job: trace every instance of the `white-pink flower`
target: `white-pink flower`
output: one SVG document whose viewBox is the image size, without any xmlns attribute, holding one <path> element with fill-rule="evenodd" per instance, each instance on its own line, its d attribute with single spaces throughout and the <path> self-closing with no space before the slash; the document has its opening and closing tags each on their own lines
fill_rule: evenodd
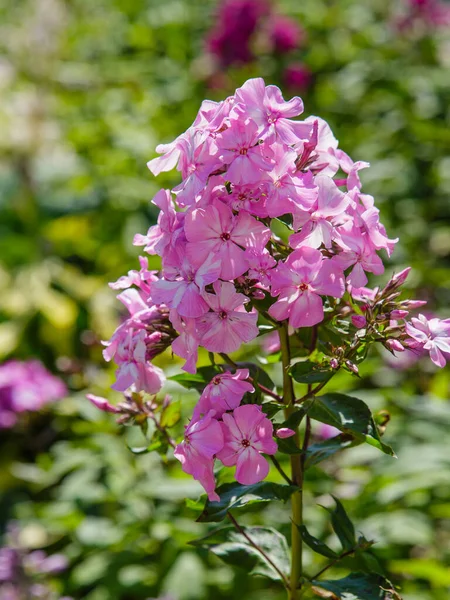
<svg viewBox="0 0 450 600">
<path fill-rule="evenodd" d="M 221 417 L 225 411 L 234 409 L 238 407 L 245 393 L 254 391 L 253 385 L 247 381 L 249 374 L 248 369 L 237 369 L 234 374 L 228 372 L 217 374 L 205 388 L 194 410 L 193 417 L 194 420 L 203 414 L 207 414 L 211 409 L 215 410 L 217 419 Z"/>
<path fill-rule="evenodd" d="M 406 322 L 406 331 L 411 338 L 418 343 L 421 348 L 429 352 L 432 362 L 441 368 L 445 366 L 446 362 L 450 356 L 450 319 L 441 320 L 437 318 L 427 319 L 424 315 L 420 314 L 418 318 L 412 318 L 410 323 Z"/>
<path fill-rule="evenodd" d="M 262 481 L 269 473 L 269 463 L 260 453 L 272 455 L 276 453 L 278 447 L 273 438 L 273 426 L 271 422 L 257 405 L 244 405 L 235 409 L 232 414 L 226 413 L 222 416 L 223 421 L 222 426 L 224 445 L 223 449 L 216 456 L 227 466 L 236 465 L 236 479 L 240 484 L 249 485 Z"/>
</svg>

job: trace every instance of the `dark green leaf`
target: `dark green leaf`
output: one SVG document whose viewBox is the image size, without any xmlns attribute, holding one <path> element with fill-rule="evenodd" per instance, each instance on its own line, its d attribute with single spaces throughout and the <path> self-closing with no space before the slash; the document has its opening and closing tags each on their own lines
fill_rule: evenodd
<svg viewBox="0 0 450 600">
<path fill-rule="evenodd" d="M 231 526 L 222 528 L 211 533 L 201 539 L 191 542 L 194 546 L 206 548 L 222 559 L 226 563 L 233 566 L 244 568 L 248 574 L 262 575 L 274 580 L 282 580 L 279 574 L 255 547 L 251 545 L 244 535 Z M 264 552 L 283 574 L 288 574 L 290 567 L 288 546 L 284 536 L 274 529 L 261 527 L 245 527 L 244 531 Z"/>
<path fill-rule="evenodd" d="M 178 422 L 181 417 L 181 401 L 177 400 L 169 403 L 163 410 L 161 416 L 160 423 L 161 427 L 165 428 L 169 428 L 174 426 Z"/>
<path fill-rule="evenodd" d="M 272 391 L 275 390 L 275 385 L 270 376 L 266 373 L 264 369 L 253 363 L 249 362 L 238 362 L 238 368 L 245 368 L 249 370 L 250 374 L 254 381 L 254 383 L 260 383 Z"/>
<path fill-rule="evenodd" d="M 313 585 L 322 590 L 326 590 L 336 595 L 338 599 L 345 600 L 402 600 L 389 581 L 380 575 L 359 573 L 353 573 L 342 579 L 336 580 L 312 581 Z M 317 596 L 321 594 L 316 592 Z"/>
<path fill-rule="evenodd" d="M 282 410 L 284 409 L 284 405 L 281 404 L 274 401 L 270 401 L 266 402 L 263 402 L 261 406 L 262 411 L 266 414 L 269 419 L 271 419 Z"/>
<path fill-rule="evenodd" d="M 295 430 L 300 424 L 304 417 L 308 412 L 310 408 L 314 402 L 315 398 L 311 397 L 303 402 L 300 408 L 292 413 L 289 417 L 281 426 L 287 428 Z"/>
<path fill-rule="evenodd" d="M 181 385 L 187 389 L 195 389 L 202 392 L 206 384 L 210 382 L 213 377 L 220 371 L 216 368 L 207 366 L 209 367 L 202 367 L 198 369 L 196 374 L 185 373 L 177 374 L 168 378 L 169 380 L 174 381 Z"/>
<path fill-rule="evenodd" d="M 293 455 L 294 454 L 302 454 L 302 450 L 297 446 L 292 436 L 288 438 L 282 439 L 277 440 L 278 448 L 279 451 L 285 454 Z"/>
<path fill-rule="evenodd" d="M 351 434 L 341 434 L 337 436 L 308 446 L 306 461 L 305 462 L 305 468 L 311 467 L 329 458 L 337 452 L 356 446 L 362 443 L 362 440 L 356 440 Z"/>
<path fill-rule="evenodd" d="M 324 382 L 331 378 L 335 372 L 329 368 L 320 367 L 319 365 L 310 361 L 302 361 L 294 364 L 290 370 L 290 373 L 296 382 L 308 384 Z"/>
<path fill-rule="evenodd" d="M 338 554 L 336 553 L 323 542 L 313 536 L 309 533 L 307 529 L 304 525 L 299 525 L 301 526 L 297 526 L 300 532 L 303 541 L 314 551 L 326 557 L 331 558 L 337 558 Z"/>
<path fill-rule="evenodd" d="M 331 514 L 331 521 L 333 529 L 340 541 L 344 550 L 346 551 L 355 548 L 357 544 L 355 534 L 355 529 L 342 504 L 337 498 L 333 496 L 336 506 L 334 510 L 327 508 L 325 509 Z"/>
<path fill-rule="evenodd" d="M 312 418 L 319 421 L 333 426 L 345 433 L 348 433 L 354 436 L 356 440 L 364 441 L 371 445 L 392 456 L 396 456 L 391 447 L 382 442 L 377 428 L 369 408 L 362 400 L 342 394 L 335 393 L 331 393 L 316 397 L 314 403 L 308 411 L 308 415 Z"/>
<path fill-rule="evenodd" d="M 207 500 L 204 510 L 197 520 L 205 522 L 219 522 L 226 518 L 227 511 L 248 505 L 276 500 L 287 501 L 297 488 L 294 486 L 284 485 L 266 481 L 252 485 L 246 486 L 235 483 L 228 483 L 221 486 L 216 490 L 220 497 L 220 502 L 211 502 Z"/>
</svg>

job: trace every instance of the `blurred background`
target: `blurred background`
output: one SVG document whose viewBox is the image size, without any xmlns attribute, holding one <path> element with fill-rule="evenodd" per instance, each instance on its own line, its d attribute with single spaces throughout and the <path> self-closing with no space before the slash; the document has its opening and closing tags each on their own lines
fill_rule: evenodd
<svg viewBox="0 0 450 600">
<path fill-rule="evenodd" d="M 83 598 L 90 600 L 133 600 L 277 599 L 285 597 L 269 580 L 249 578 L 186 543 L 207 533 L 208 525 L 196 523 L 195 502 L 201 489 L 169 458 L 129 451 L 143 444 L 134 428 L 121 428 L 85 400 L 87 390 L 116 400 L 111 389 L 114 367 L 103 363 L 100 340 L 109 338 L 120 318 L 120 304 L 107 284 L 137 265 L 138 249 L 132 246 L 134 232 L 145 233 L 158 214 L 149 202 L 159 188 L 177 184 L 177 171 L 154 179 L 145 166 L 157 144 L 170 141 L 191 124 L 203 98 L 223 99 L 250 77 L 259 76 L 281 87 L 285 96 L 301 95 L 306 115 L 319 115 L 329 122 L 342 147 L 355 160 L 370 161 L 371 168 L 361 172 L 365 192 L 374 195 L 390 237 L 401 237 L 385 275 L 410 265 L 414 268 L 406 284 L 412 295 L 428 300 L 427 312 L 446 318 L 450 304 L 450 3 L 439 0 L 225 0 L 0 0 L 0 534 L 0 600 Z M 410 357 L 374 353 L 361 368 L 361 379 L 338 374 L 331 386 L 338 391 L 355 390 L 374 410 L 387 409 L 392 416 L 385 437 L 395 448 L 399 460 L 383 456 L 370 447 L 352 450 L 308 472 L 307 519 L 314 534 L 334 541 L 317 503 L 334 489 L 365 536 L 374 538 L 373 569 L 388 571 L 406 600 L 447 600 L 450 596 L 450 372 Z M 289 529 L 289 514 L 282 504 L 246 514 L 243 522 L 271 524 L 283 532 Z M 167 389 L 175 399 L 182 398 L 183 423 L 197 397 L 171 382 Z M 178 367 L 167 353 L 158 362 L 173 374 Z M 349 559 L 335 575 L 355 566 L 355 559 Z M 307 555 L 307 568 L 314 573 L 314 557 Z M 254 356 L 265 354 L 255 346 Z"/>
</svg>

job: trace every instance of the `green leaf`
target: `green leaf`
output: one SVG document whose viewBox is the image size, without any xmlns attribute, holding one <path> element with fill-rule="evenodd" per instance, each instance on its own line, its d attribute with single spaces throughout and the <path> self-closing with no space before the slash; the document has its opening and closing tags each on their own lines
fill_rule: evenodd
<svg viewBox="0 0 450 600">
<path fill-rule="evenodd" d="M 292 413 L 289 417 L 280 427 L 296 430 L 314 402 L 316 397 L 311 397 L 303 402 L 300 408 Z"/>
<path fill-rule="evenodd" d="M 282 439 L 277 440 L 278 447 L 278 451 L 279 451 L 285 454 L 291 455 L 298 454 L 302 454 L 303 451 L 296 444 L 293 437 Z"/>
<path fill-rule="evenodd" d="M 276 386 L 266 371 L 257 365 L 253 363 L 249 362 L 238 362 L 237 364 L 239 368 L 244 368 L 249 369 L 250 375 L 253 379 L 255 384 L 258 382 L 266 387 L 272 391 L 274 391 Z"/>
<path fill-rule="evenodd" d="M 313 551 L 322 555 L 329 558 L 337 558 L 338 554 L 335 552 L 324 543 L 310 534 L 307 529 L 304 525 L 297 526 L 298 530 L 299 529 L 302 539 Z"/>
<path fill-rule="evenodd" d="M 313 383 L 320 383 L 326 381 L 332 377 L 335 372 L 328 367 L 322 367 L 310 361 L 302 361 L 294 364 L 290 370 L 290 373 L 294 380 L 300 383 L 310 384 Z"/>
<path fill-rule="evenodd" d="M 395 456 L 393 449 L 382 442 L 377 428 L 369 408 L 362 400 L 342 394 L 334 393 L 330 393 L 315 398 L 315 402 L 308 411 L 308 415 L 312 418 L 319 421 L 333 426 L 345 433 L 352 434 L 356 440 L 361 440 L 379 449 L 388 455 Z"/>
<path fill-rule="evenodd" d="M 226 518 L 226 513 L 231 509 L 239 508 L 247 505 L 254 504 L 276 500 L 287 501 L 297 488 L 294 486 L 284 485 L 266 481 L 252 485 L 246 486 L 235 483 L 228 483 L 221 486 L 216 490 L 220 497 L 220 502 L 211 502 L 207 500 L 203 511 L 197 521 L 204 522 L 219 522 Z"/>
<path fill-rule="evenodd" d="M 161 415 L 160 422 L 161 427 L 166 428 L 172 427 L 180 420 L 181 416 L 181 401 L 177 400 L 169 403 L 163 410 Z"/>
<path fill-rule="evenodd" d="M 255 548 L 249 542 L 244 535 L 231 526 L 229 526 L 212 532 L 203 538 L 189 543 L 195 546 L 208 549 L 229 565 L 240 567 L 246 570 L 248 574 L 265 576 L 273 580 L 282 580 L 278 572 L 274 569 L 266 558 Z M 290 569 L 289 553 L 287 542 L 284 536 L 274 529 L 261 527 L 246 527 L 242 529 L 251 539 L 270 559 L 283 574 L 289 573 Z"/>
<path fill-rule="evenodd" d="M 318 442 L 309 446 L 307 450 L 307 454 L 305 464 L 305 468 L 309 468 L 329 458 L 337 452 L 356 446 L 362 443 L 362 440 L 357 440 L 350 434 L 341 434 L 321 442 Z"/>
<path fill-rule="evenodd" d="M 316 595 L 321 596 L 320 590 L 325 590 L 336 595 L 337 598 L 343 600 L 402 600 L 389 581 L 380 575 L 359 573 L 353 573 L 342 579 L 336 580 L 312 581 L 313 586 L 313 591 Z M 320 588 L 315 591 L 314 587 Z"/>
<path fill-rule="evenodd" d="M 181 385 L 187 389 L 193 389 L 202 392 L 206 384 L 210 382 L 215 375 L 221 371 L 209 365 L 208 367 L 202 367 L 198 369 L 196 374 L 185 373 L 177 374 L 168 378 L 169 380 L 174 381 Z"/>
<path fill-rule="evenodd" d="M 337 506 L 334 510 L 324 507 L 330 513 L 332 526 L 345 551 L 351 550 L 357 546 L 354 527 L 343 506 L 339 500 L 334 495 L 333 498 Z"/>
</svg>

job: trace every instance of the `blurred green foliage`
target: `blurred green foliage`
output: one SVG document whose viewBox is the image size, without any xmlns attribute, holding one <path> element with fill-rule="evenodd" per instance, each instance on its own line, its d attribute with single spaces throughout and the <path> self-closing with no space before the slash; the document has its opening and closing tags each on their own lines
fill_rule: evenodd
<svg viewBox="0 0 450 600">
<path fill-rule="evenodd" d="M 186 544 L 212 530 L 211 525 L 193 522 L 198 514 L 183 501 L 197 498 L 201 490 L 170 458 L 165 465 L 155 454 L 134 455 L 128 448 L 144 445 L 134 429 L 119 430 L 110 417 L 101 415 L 84 400 L 84 389 L 108 394 L 113 372 L 102 361 L 100 339 L 107 339 L 118 321 L 119 307 L 106 284 L 136 265 L 137 250 L 131 246 L 134 232 L 144 232 L 157 216 L 149 201 L 159 188 L 177 182 L 177 173 L 162 174 L 156 182 L 145 167 L 157 144 L 171 140 L 191 123 L 203 98 L 223 99 L 250 76 L 263 76 L 267 83 L 282 84 L 282 70 L 289 61 L 304 63 L 314 75 L 310 88 L 302 92 L 307 114 L 317 114 L 329 121 L 342 148 L 355 159 L 371 161 L 371 169 L 361 172 L 365 191 L 375 196 L 390 237 L 401 237 L 392 264 L 415 267 L 408 285 L 438 313 L 450 305 L 450 151 L 450 31 L 418 22 L 403 30 L 397 26 L 410 3 L 384 0 L 279 0 L 276 10 L 299 21 L 307 34 L 306 44 L 289 59 L 274 56 L 261 47 L 256 62 L 221 73 L 219 86 L 210 60 L 204 54 L 204 38 L 214 21 L 218 3 L 208 0 L 70 0 L 0 0 L 0 359 L 38 357 L 68 382 L 73 395 L 41 415 L 31 415 L 17 430 L 1 434 L 1 524 L 18 519 L 27 545 L 66 553 L 72 563 L 68 572 L 54 581 L 59 592 L 90 600 L 141 599 L 167 594 L 178 600 L 243 597 L 267 600 L 283 597 L 272 583 L 234 571 L 214 557 Z M 450 505 L 448 428 L 450 424 L 449 374 L 425 363 L 406 371 L 388 368 L 384 359 L 376 355 L 362 367 L 362 379 L 337 375 L 330 391 L 355 390 L 374 410 L 387 408 L 393 415 L 385 436 L 400 458 L 384 457 L 371 447 L 357 447 L 308 471 L 307 529 L 331 545 L 336 542 L 317 503 L 330 503 L 329 492 L 337 493 L 365 536 L 377 540 L 372 552 L 374 564 L 390 572 L 407 600 L 448 600 L 450 589 Z M 252 509 L 243 519 L 247 524 L 263 524 L 287 533 L 290 519 L 280 503 Z M 196 396 L 172 382 L 167 390 L 181 400 L 185 423 Z M 173 375 L 178 368 L 168 353 L 159 362 Z M 306 568 L 312 573 L 323 565 L 307 553 Z M 347 559 L 352 570 L 356 559 Z"/>
</svg>

